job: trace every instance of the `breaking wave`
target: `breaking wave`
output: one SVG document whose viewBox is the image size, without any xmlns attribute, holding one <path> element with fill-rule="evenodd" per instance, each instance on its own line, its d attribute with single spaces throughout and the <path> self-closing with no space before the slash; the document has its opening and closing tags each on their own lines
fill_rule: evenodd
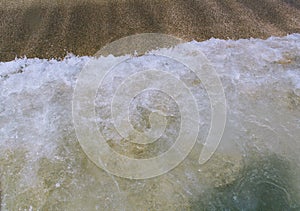
<svg viewBox="0 0 300 211">
<path fill-rule="evenodd" d="M 195 75 L 185 75 L 185 81 L 192 84 L 197 101 L 200 106 L 201 125 L 197 144 L 187 158 L 176 168 L 162 176 L 147 180 L 130 180 L 113 176 L 98 168 L 83 152 L 77 140 L 72 122 L 72 97 L 78 75 L 83 67 L 92 57 L 78 57 L 70 54 L 62 60 L 56 60 L 17 58 L 13 61 L 0 63 L 0 184 L 1 210 L 136 210 L 217 210 L 222 209 L 243 210 L 281 209 L 279 210 L 299 209 L 300 193 L 300 141 L 300 34 L 292 34 L 285 37 L 272 37 L 265 40 L 256 39 L 226 40 L 212 39 L 202 42 L 189 42 L 204 53 L 218 73 L 224 87 L 227 103 L 227 123 L 221 143 L 211 160 L 203 165 L 199 165 L 198 160 L 205 136 L 208 132 L 210 119 L 210 108 L 208 96 L 201 82 L 195 83 Z M 138 158 L 165 151 L 171 144 L 164 144 L 150 148 L 128 147 L 119 139 L 110 123 L 110 118 L 106 112 L 107 106 L 99 97 L 96 101 L 96 115 L 98 111 L 99 130 L 104 133 L 111 147 L 121 153 Z M 135 123 L 140 130 L 147 126 L 147 116 L 152 108 L 141 96 L 132 102 L 139 110 L 131 109 L 136 115 Z M 178 109 L 171 105 L 174 117 L 170 117 L 165 134 L 167 143 L 173 139 L 178 125 Z M 157 61 L 156 65 L 162 65 L 172 70 L 173 62 Z M 132 61 L 147 62 L 147 55 L 139 57 L 132 57 Z M 180 45 L 173 48 L 157 50 L 149 53 L 164 51 L 180 51 Z M 99 57 L 100 62 L 114 57 Z M 122 152 L 123 147 L 128 151 Z M 111 91 L 107 89 L 102 93 Z"/>
</svg>

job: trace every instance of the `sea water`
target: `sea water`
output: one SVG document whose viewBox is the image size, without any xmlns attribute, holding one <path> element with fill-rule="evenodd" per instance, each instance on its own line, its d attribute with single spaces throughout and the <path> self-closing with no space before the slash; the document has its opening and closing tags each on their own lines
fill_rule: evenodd
<svg viewBox="0 0 300 211">
<path fill-rule="evenodd" d="M 0 63 L 0 194 L 1 210 L 296 210 L 300 209 L 300 41 L 300 34 L 292 34 L 285 37 L 271 37 L 266 40 L 255 39 L 227 40 L 212 39 L 202 42 L 193 41 L 170 49 L 160 49 L 138 57 L 128 56 L 129 60 L 125 66 L 120 66 L 109 74 L 103 86 L 99 88 L 95 102 L 95 112 L 97 125 L 111 148 L 121 154 L 138 159 L 144 159 L 166 152 L 177 137 L 180 126 L 180 111 L 174 99 L 161 92 L 142 93 L 132 100 L 129 109 L 132 124 L 136 130 L 144 131 L 150 128 L 149 113 L 164 108 L 168 114 L 166 129 L 159 143 L 146 147 L 137 146 L 124 141 L 114 126 L 110 112 L 110 101 L 116 86 L 127 76 L 130 67 L 165 68 L 188 85 L 199 106 L 199 134 L 196 144 L 185 160 L 172 170 L 153 178 L 136 180 L 115 176 L 98 167 L 85 153 L 76 136 L 72 116 L 72 101 L 77 79 L 85 64 L 95 58 L 69 55 L 62 60 L 54 60 L 17 58 L 13 61 Z M 206 56 L 217 73 L 224 89 L 227 115 L 224 133 L 219 146 L 209 161 L 201 166 L 198 161 L 200 153 L 210 128 L 211 108 L 209 97 L 201 80 L 186 67 L 173 60 L 156 56 L 160 52 L 180 52 L 184 45 L 193 45 Z M 100 62 L 115 58 L 112 56 L 97 58 Z"/>
</svg>

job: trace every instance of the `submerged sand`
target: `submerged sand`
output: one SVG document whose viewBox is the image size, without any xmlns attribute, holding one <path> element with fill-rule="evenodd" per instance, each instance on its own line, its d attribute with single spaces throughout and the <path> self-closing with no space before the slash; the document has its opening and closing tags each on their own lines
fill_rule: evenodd
<svg viewBox="0 0 300 211">
<path fill-rule="evenodd" d="M 170 34 L 188 40 L 194 39 L 200 41 L 213 37 L 227 39 L 234 39 L 254 37 L 259 38 L 266 38 L 270 36 L 281 36 L 291 33 L 300 33 L 300 3 L 296 0 L 181 0 L 149 0 L 145 1 L 139 0 L 68 0 L 44 1 L 38 0 L 14 1 L 0 0 L 0 61 L 11 60 L 16 56 L 38 57 L 43 58 L 64 57 L 68 51 L 78 55 L 93 55 L 104 45 L 110 42 L 126 36 L 139 33 L 154 32 Z"/>
<path fill-rule="evenodd" d="M 227 41 L 214 39 L 204 42 L 191 42 L 168 50 L 160 49 L 155 54 L 171 52 L 183 55 L 182 60 L 192 56 L 197 64 L 198 52 L 203 52 L 212 63 L 223 84 L 227 106 L 227 122 L 221 142 L 212 158 L 203 165 L 199 165 L 198 159 L 210 128 L 211 104 L 203 84 L 181 64 L 174 59 L 162 56 L 152 57 L 148 55 L 134 57 L 111 69 L 100 84 L 95 101 L 95 115 L 85 119 L 82 129 L 78 130 L 78 119 L 73 118 L 77 110 L 72 109 L 72 105 L 87 105 L 74 101 L 73 95 L 78 93 L 78 86 L 82 81 L 82 67 L 92 58 L 69 56 L 63 61 L 31 59 L 21 59 L 0 64 L 0 168 L 1 210 L 69 210 L 73 211 L 90 210 L 129 211 L 154 210 L 158 211 L 179 210 L 193 211 L 206 210 L 300 210 L 300 123 L 300 33 L 279 38 Z M 196 143 L 191 152 L 178 166 L 162 175 L 151 179 L 137 180 L 114 176 L 96 165 L 83 146 L 92 145 L 93 135 L 87 135 L 83 142 L 77 131 L 86 133 L 91 122 L 96 122 L 100 132 L 95 134 L 95 138 L 103 136 L 112 150 L 122 155 L 139 159 L 154 158 L 166 153 L 172 144 L 177 142 L 179 131 L 183 130 L 185 122 L 181 120 L 186 111 L 177 109 L 183 99 L 174 96 L 184 92 L 176 87 L 176 94 L 157 92 L 148 88 L 136 95 L 129 105 L 124 102 L 122 106 L 131 111 L 128 116 L 133 127 L 140 131 L 147 131 L 151 112 L 159 111 L 166 115 L 167 120 L 166 129 L 159 140 L 143 146 L 132 143 L 133 139 L 122 138 L 113 122 L 112 109 L 114 105 L 112 101 L 118 97 L 118 90 L 127 88 L 136 73 L 141 70 L 155 70 L 168 71 L 173 76 L 168 83 L 161 83 L 162 88 L 176 83 L 173 77 L 185 83 L 195 98 L 199 107 L 199 135 Z M 93 147 L 99 159 L 106 161 L 114 156 L 104 153 L 99 145 Z M 117 58 L 109 57 L 101 57 L 98 63 L 105 64 Z M 184 46 L 197 47 L 198 51 L 182 51 Z M 82 106 L 79 112 L 83 115 L 88 112 L 87 106 Z M 134 172 L 135 168 L 119 168 L 126 172 Z M 87 84 L 95 84 L 91 80 L 87 80 Z M 161 165 L 163 160 L 157 160 Z"/>
</svg>

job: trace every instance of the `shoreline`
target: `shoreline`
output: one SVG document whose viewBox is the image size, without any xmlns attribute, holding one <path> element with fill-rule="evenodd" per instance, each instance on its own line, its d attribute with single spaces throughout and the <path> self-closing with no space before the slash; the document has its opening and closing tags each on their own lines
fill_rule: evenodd
<svg viewBox="0 0 300 211">
<path fill-rule="evenodd" d="M 283 36 L 293 33 L 300 33 L 300 4 L 285 0 L 267 1 L 262 3 L 258 0 L 253 1 L 243 0 L 234 1 L 230 0 L 197 1 L 193 0 L 182 1 L 178 0 L 173 1 L 169 0 L 160 1 L 156 0 L 145 1 L 133 0 L 127 0 L 123 1 L 117 0 L 112 1 L 94 0 L 85 1 L 81 0 L 48 2 L 34 0 L 15 3 L 1 0 L 0 5 L 0 52 L 0 61 L 8 61 L 25 55 L 29 58 L 63 58 L 69 52 L 79 56 L 91 56 L 108 43 L 126 36 L 142 33 L 162 33 L 172 35 L 188 41 L 194 40 L 203 41 L 213 37 L 221 39 L 261 38 L 265 39 L 271 36 Z"/>
</svg>

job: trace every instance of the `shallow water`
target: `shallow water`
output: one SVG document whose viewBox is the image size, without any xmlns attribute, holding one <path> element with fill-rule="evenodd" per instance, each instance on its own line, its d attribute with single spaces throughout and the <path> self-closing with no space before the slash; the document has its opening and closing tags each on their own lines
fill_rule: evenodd
<svg viewBox="0 0 300 211">
<path fill-rule="evenodd" d="M 187 83 L 196 99 L 200 109 L 201 125 L 198 140 L 192 151 L 180 165 L 159 177 L 141 180 L 134 180 L 117 177 L 107 173 L 89 160 L 77 140 L 72 120 L 72 96 L 78 75 L 84 64 L 92 59 L 88 57 L 77 57 L 70 55 L 62 61 L 33 59 L 20 59 L 0 64 L 0 135 L 0 168 L 1 210 L 196 210 L 300 210 L 300 141 L 300 34 L 295 34 L 280 38 L 270 38 L 266 40 L 253 39 L 249 40 L 228 41 L 213 39 L 203 42 L 190 42 L 206 55 L 219 75 L 224 88 L 227 102 L 227 122 L 223 137 L 217 151 L 209 161 L 203 165 L 199 165 L 198 160 L 210 124 L 210 106 L 208 97 L 203 85 L 187 68 L 173 61 L 151 55 L 131 58 L 127 65 L 151 68 L 163 67 L 175 74 L 179 74 L 179 79 Z M 169 112 L 167 127 L 161 142 L 147 148 L 141 148 L 135 145 L 129 145 L 121 139 L 112 125 L 107 104 L 114 88 L 127 75 L 122 73 L 126 66 L 118 66 L 107 78 L 106 84 L 99 88 L 96 100 L 96 111 L 99 129 L 104 135 L 113 149 L 128 156 L 143 158 L 164 152 L 172 143 L 177 134 L 179 125 L 179 111 L 174 102 L 162 93 L 140 94 L 132 103 L 131 111 L 133 125 L 140 131 L 149 128 L 149 112 L 165 106 Z M 157 50 L 178 52 L 182 51 L 182 45 L 171 49 Z M 100 59 L 108 60 L 113 57 L 108 57 Z"/>
</svg>

